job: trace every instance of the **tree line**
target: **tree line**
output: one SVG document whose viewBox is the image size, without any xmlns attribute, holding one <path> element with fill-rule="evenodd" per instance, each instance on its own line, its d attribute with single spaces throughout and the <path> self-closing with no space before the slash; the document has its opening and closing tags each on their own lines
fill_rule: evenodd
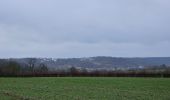
<svg viewBox="0 0 170 100">
<path fill-rule="evenodd" d="M 37 64 L 36 62 L 36 58 L 28 58 L 27 61 L 27 63 L 22 64 L 10 59 L 0 59 L 0 76 L 7 77 L 28 77 L 35 77 L 33 76 L 42 77 L 64 77 L 68 76 L 73 77 L 80 77 L 78 76 L 85 77 L 170 77 L 170 67 L 163 64 L 164 65 L 156 66 L 148 66 L 144 68 L 140 69 L 136 69 L 122 70 L 118 69 L 112 70 L 96 70 L 98 69 L 89 70 L 85 68 L 82 68 L 80 69 L 73 66 L 67 69 L 49 70 L 47 65 L 46 65 L 43 63 Z"/>
<path fill-rule="evenodd" d="M 35 74 L 47 73 L 48 72 L 48 68 L 45 64 L 41 63 L 37 65 L 36 64 L 36 59 L 34 58 L 28 58 L 28 62 L 24 64 L 21 64 L 13 60 L 9 59 L 0 59 L 0 76 L 21 76 L 28 75 L 33 76 Z"/>
</svg>

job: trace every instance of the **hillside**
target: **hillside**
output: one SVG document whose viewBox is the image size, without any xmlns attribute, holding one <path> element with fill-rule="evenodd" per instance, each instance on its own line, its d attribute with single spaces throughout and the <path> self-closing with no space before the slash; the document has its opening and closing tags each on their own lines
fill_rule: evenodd
<svg viewBox="0 0 170 100">
<path fill-rule="evenodd" d="M 43 58 L 36 58 L 36 64 L 44 63 L 45 64 L 50 68 L 65 68 L 76 67 L 85 68 L 98 69 L 96 68 L 104 69 L 121 68 L 132 68 L 145 67 L 143 66 L 147 67 L 156 65 L 157 66 L 164 64 L 169 66 L 170 64 L 170 57 L 155 57 L 137 58 L 132 58 L 114 57 L 110 57 L 98 56 L 100 57 L 96 57 L 80 58 L 69 58 L 65 59 Z M 20 59 L 12 59 L 22 64 L 24 64 L 28 63 L 29 58 L 24 58 Z"/>
</svg>

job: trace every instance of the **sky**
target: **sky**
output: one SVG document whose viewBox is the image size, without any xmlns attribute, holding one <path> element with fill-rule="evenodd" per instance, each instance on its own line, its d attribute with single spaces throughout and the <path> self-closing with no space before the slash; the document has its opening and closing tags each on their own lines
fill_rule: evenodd
<svg viewBox="0 0 170 100">
<path fill-rule="evenodd" d="M 0 58 L 8 58 L 37 57 L 64 58 L 83 57 L 102 56 L 125 57 L 166 57 L 170 56 L 170 0 L 0 0 Z"/>
</svg>

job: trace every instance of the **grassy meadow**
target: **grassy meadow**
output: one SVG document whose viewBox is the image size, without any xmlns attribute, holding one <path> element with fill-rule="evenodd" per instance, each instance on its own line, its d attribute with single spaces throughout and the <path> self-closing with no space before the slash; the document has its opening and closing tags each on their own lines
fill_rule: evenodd
<svg viewBox="0 0 170 100">
<path fill-rule="evenodd" d="M 37 77 L 33 78 L 0 78 L 0 100 L 170 100 L 170 79 L 168 78 L 121 78 L 101 77 Z"/>
</svg>

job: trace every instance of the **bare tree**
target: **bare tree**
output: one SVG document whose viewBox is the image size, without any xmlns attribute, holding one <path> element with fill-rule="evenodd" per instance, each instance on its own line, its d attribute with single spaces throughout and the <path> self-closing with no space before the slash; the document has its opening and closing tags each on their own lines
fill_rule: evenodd
<svg viewBox="0 0 170 100">
<path fill-rule="evenodd" d="M 42 73 L 44 73 L 48 72 L 48 68 L 45 64 L 41 63 L 38 67 L 38 71 Z"/>
<path fill-rule="evenodd" d="M 35 58 L 28 58 L 28 67 L 30 68 L 31 72 L 34 72 L 36 61 L 37 63 L 37 59 Z"/>
</svg>

